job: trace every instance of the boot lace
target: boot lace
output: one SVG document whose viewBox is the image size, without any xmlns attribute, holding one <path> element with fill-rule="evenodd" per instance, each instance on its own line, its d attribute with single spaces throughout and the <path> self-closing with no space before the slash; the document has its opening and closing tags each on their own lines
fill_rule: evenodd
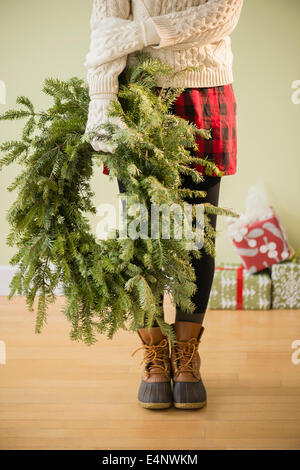
<svg viewBox="0 0 300 470">
<path fill-rule="evenodd" d="M 168 375 L 167 365 L 165 359 L 169 358 L 168 350 L 166 348 L 168 344 L 167 339 L 163 339 L 159 344 L 155 345 L 148 345 L 144 344 L 140 347 L 135 350 L 131 355 L 132 357 L 138 350 L 143 349 L 145 350 L 144 357 L 140 364 L 145 363 L 146 372 L 147 371 L 149 375 L 151 370 L 153 367 L 162 369 L 165 374 Z M 161 362 L 162 364 L 158 363 Z"/>
<path fill-rule="evenodd" d="M 174 359 L 178 365 L 178 372 L 193 372 L 193 366 L 192 362 L 195 355 L 197 351 L 197 348 L 200 342 L 196 338 L 192 338 L 187 341 L 177 341 L 175 346 L 175 350 Z"/>
</svg>

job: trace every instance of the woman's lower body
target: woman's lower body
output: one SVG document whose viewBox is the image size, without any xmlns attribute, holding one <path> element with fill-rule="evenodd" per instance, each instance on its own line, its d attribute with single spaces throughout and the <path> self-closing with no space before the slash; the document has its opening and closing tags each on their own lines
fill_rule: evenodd
<svg viewBox="0 0 300 470">
<path fill-rule="evenodd" d="M 142 325 L 138 330 L 144 352 L 144 365 L 141 382 L 138 393 L 139 403 L 145 408 L 168 408 L 172 403 L 177 408 L 187 409 L 202 408 L 206 403 L 206 390 L 200 374 L 200 359 L 198 348 L 204 329 L 202 325 L 207 307 L 215 270 L 215 261 L 213 257 L 207 254 L 203 246 L 200 250 L 201 258 L 197 259 L 191 249 L 191 263 L 195 271 L 197 289 L 191 299 L 195 306 L 193 314 L 182 311 L 176 305 L 176 316 L 173 326 L 177 341 L 171 348 L 170 356 L 167 338 L 163 336 L 157 323 L 149 330 Z M 196 156 L 207 159 L 215 163 L 225 176 L 236 173 L 236 104 L 232 84 L 223 86 L 204 88 L 186 88 L 175 101 L 172 106 L 171 112 L 195 124 L 201 129 L 211 129 L 212 139 L 206 140 L 197 136 L 198 149 Z M 221 178 L 213 172 L 211 176 L 206 175 L 204 166 L 195 163 L 194 167 L 203 175 L 204 179 L 201 183 L 195 183 L 190 175 L 183 175 L 182 188 L 203 190 L 207 193 L 205 198 L 184 198 L 185 202 L 192 204 L 208 202 L 216 206 L 218 205 Z M 207 214 L 212 226 L 216 230 L 217 216 L 213 214 Z M 118 180 L 120 194 L 126 190 L 119 178 Z M 109 174 L 104 167 L 103 173 Z"/>
</svg>

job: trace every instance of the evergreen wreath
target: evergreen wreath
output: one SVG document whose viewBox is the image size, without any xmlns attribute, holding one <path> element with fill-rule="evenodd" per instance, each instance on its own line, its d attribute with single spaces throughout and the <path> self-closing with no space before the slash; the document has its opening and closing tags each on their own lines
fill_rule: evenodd
<svg viewBox="0 0 300 470">
<path fill-rule="evenodd" d="M 7 189 L 11 191 L 17 189 L 18 195 L 7 215 L 10 229 L 6 244 L 18 247 L 18 252 L 10 259 L 10 264 L 19 266 L 11 282 L 9 300 L 16 293 L 26 296 L 28 311 L 33 311 L 34 300 L 38 297 L 35 330 L 39 334 L 47 320 L 47 305 L 56 300 L 55 289 L 61 285 L 66 301 L 63 312 L 71 324 L 70 338 L 90 345 L 97 341 L 97 334 L 106 334 L 110 339 L 118 329 L 133 330 L 144 323 L 149 329 L 156 320 L 171 342 L 177 341 L 170 325 L 164 321 L 161 294 L 167 290 L 182 310 L 192 314 L 195 308 L 189 297 L 196 291 L 195 277 L 185 239 L 161 238 L 161 227 L 159 238 L 118 238 L 118 229 L 115 237 L 96 241 L 85 214 L 96 214 L 90 182 L 94 169 L 94 161 L 107 164 L 112 179 L 118 176 L 126 186 L 128 213 L 132 204 L 141 203 L 148 208 L 153 204 L 183 204 L 183 195 L 204 197 L 205 192 L 180 188 L 182 174 L 191 174 L 194 181 L 202 181 L 202 175 L 192 167 L 192 162 L 204 164 L 208 175 L 212 171 L 220 172 L 213 162 L 193 156 L 189 149 L 196 150 L 195 136 L 198 132 L 203 138 L 211 138 L 210 131 L 198 129 L 194 124 L 168 112 L 171 105 L 184 88 L 163 88 L 158 94 L 155 90 L 155 77 L 157 73 L 167 76 L 173 73 L 172 68 L 147 54 L 139 52 L 135 65 L 125 68 L 119 78 L 118 100 L 112 103 L 109 115 L 122 117 L 128 128 L 123 129 L 109 122 L 102 124 L 94 133 L 85 134 L 89 102 L 88 86 L 83 80 L 74 77 L 66 81 L 51 78 L 45 79 L 43 91 L 55 101 L 46 111 L 36 112 L 32 103 L 27 97 L 19 96 L 16 101 L 23 108 L 9 111 L 0 116 L 0 120 L 26 119 L 21 139 L 4 142 L 0 147 L 4 155 L 0 160 L 0 169 L 15 162 L 22 166 L 22 171 Z M 216 234 L 207 217 L 209 213 L 223 215 L 238 216 L 235 212 L 205 203 L 204 224 L 204 250 L 215 257 L 215 248 L 212 239 Z M 89 142 L 92 136 L 111 139 L 115 145 L 115 153 L 95 152 Z M 200 251 L 193 250 L 196 256 L 200 257 Z M 171 216 L 171 230 L 175 221 Z"/>
</svg>

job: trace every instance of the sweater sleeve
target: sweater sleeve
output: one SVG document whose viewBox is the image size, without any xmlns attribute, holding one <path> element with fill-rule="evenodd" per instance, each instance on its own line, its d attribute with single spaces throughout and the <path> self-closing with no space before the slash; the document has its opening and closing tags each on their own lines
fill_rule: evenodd
<svg viewBox="0 0 300 470">
<path fill-rule="evenodd" d="M 118 78 L 120 74 L 125 68 L 127 60 L 127 55 L 125 54 L 120 58 L 115 59 L 95 67 L 88 67 L 87 75 L 87 79 L 89 86 L 89 93 L 91 97 L 94 95 L 109 94 L 118 94 L 119 86 Z M 130 0 L 94 0 L 90 22 L 91 32 L 91 48 L 92 46 L 92 38 L 97 30 L 106 20 L 106 18 L 117 18 L 128 19 L 130 14 Z"/>
<path fill-rule="evenodd" d="M 203 45 L 215 42 L 222 39 L 233 31 L 238 22 L 244 0 L 208 0 L 208 2 L 196 7 L 189 7 L 182 11 L 174 12 L 164 15 L 153 17 L 152 18 L 160 36 L 160 44 L 151 47 L 158 49 L 180 43 L 191 42 L 195 42 L 199 45 Z"/>
</svg>

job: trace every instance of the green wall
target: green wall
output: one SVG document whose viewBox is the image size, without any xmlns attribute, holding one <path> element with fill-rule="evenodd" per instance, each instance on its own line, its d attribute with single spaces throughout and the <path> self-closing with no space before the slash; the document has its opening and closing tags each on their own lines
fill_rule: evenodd
<svg viewBox="0 0 300 470">
<path fill-rule="evenodd" d="M 253 183 L 264 182 L 270 202 L 278 213 L 287 231 L 290 242 L 295 248 L 300 245 L 299 229 L 300 225 L 299 203 L 300 197 L 299 177 L 300 169 L 299 140 L 300 106 L 292 103 L 292 82 L 300 78 L 300 58 L 299 54 L 300 34 L 299 22 L 300 0 L 245 0 L 240 22 L 232 35 L 234 58 L 234 85 L 238 106 L 238 170 L 236 175 L 223 177 L 219 204 L 242 212 L 244 199 L 248 189 Z M 86 71 L 83 64 L 89 45 L 89 23 L 92 1 L 74 0 L 53 0 L 49 1 L 35 0 L 0 0 L 0 79 L 6 83 L 7 91 L 6 105 L 0 104 L 0 113 L 14 106 L 16 97 L 20 95 L 29 96 L 38 107 L 46 107 L 49 100 L 39 92 L 45 77 L 54 77 L 65 79 L 75 76 L 85 77 Z M 0 174 L 0 264 L 8 264 L 14 250 L 6 246 L 5 242 L 9 227 L 5 219 L 7 211 L 16 197 L 16 193 L 9 193 L 6 189 L 20 169 L 16 166 L 4 169 Z M 93 183 L 96 193 L 96 202 L 117 202 L 117 183 L 101 173 L 101 169 L 96 166 Z M 217 240 L 217 261 L 239 261 L 231 243 L 224 235 L 225 219 L 219 218 L 217 228 L 219 232 Z M 0 142 L 17 137 L 21 128 L 19 123 L 4 123 L 0 122 Z"/>
</svg>

